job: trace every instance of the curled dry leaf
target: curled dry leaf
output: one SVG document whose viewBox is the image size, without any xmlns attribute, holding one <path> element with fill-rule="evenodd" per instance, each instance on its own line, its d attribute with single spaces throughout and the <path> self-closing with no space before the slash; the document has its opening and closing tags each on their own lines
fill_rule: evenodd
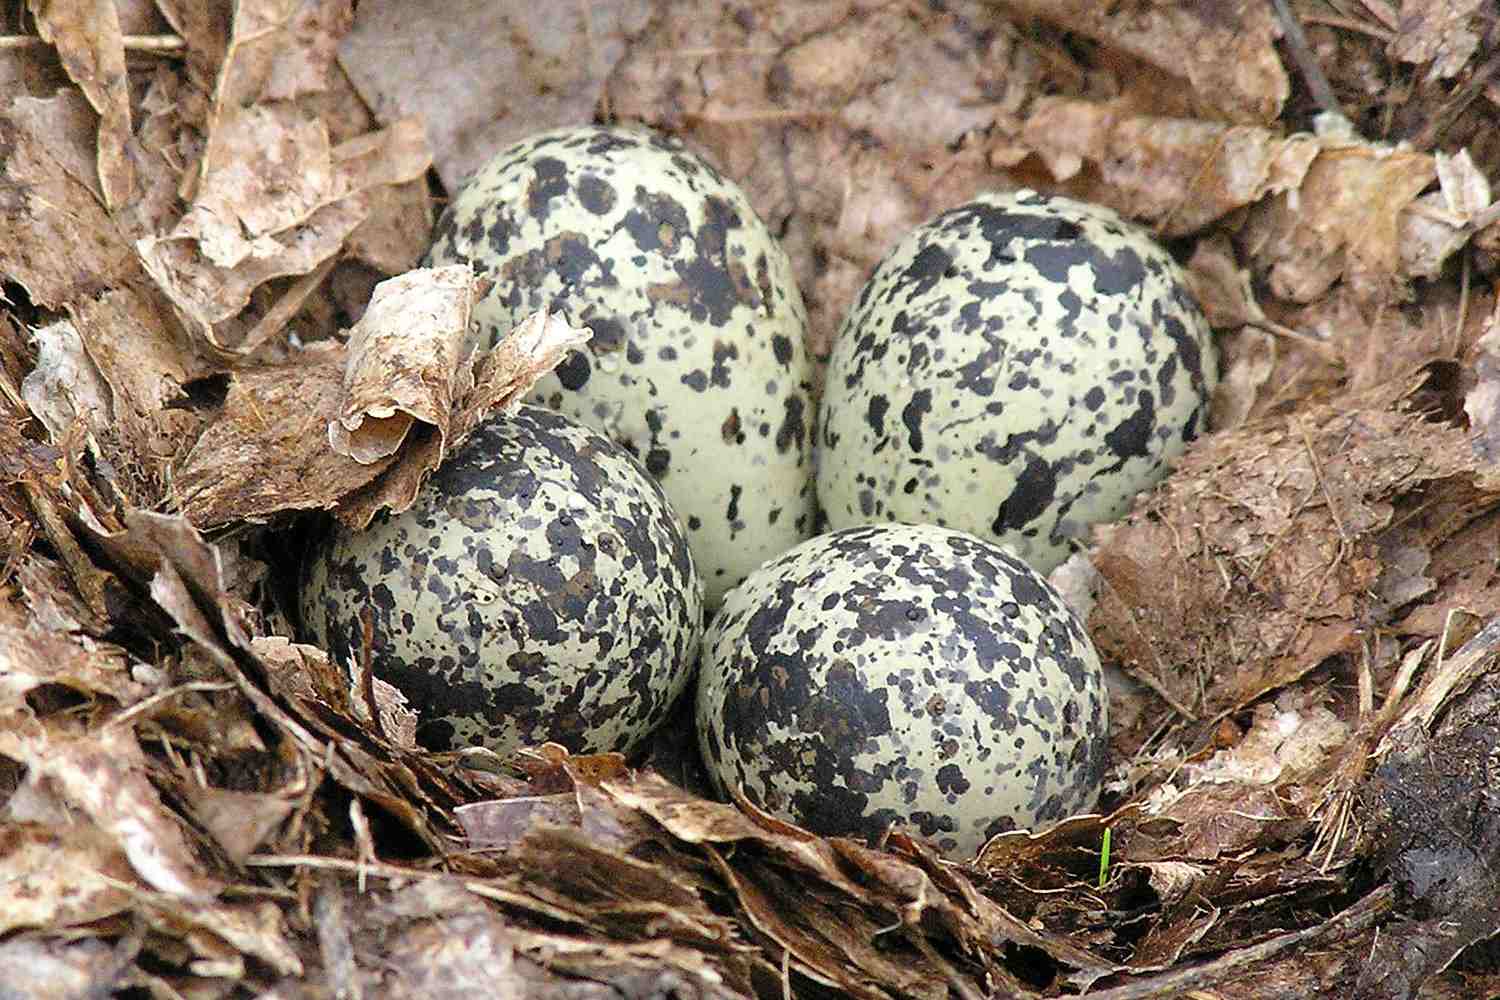
<svg viewBox="0 0 1500 1000">
<path fill-rule="evenodd" d="M 176 469 L 174 497 L 181 511 L 200 527 L 214 527 L 233 519 L 264 518 L 281 511 L 338 508 L 338 517 L 359 530 L 384 506 L 398 512 L 411 505 L 422 482 L 487 414 L 522 397 L 540 376 L 559 364 L 569 349 L 584 344 L 591 333 L 556 316 L 537 314 L 524 322 L 499 346 L 474 364 L 459 346 L 470 295 L 451 267 L 432 292 L 434 272 L 426 269 L 395 280 L 390 308 L 367 318 L 376 332 L 355 376 L 349 376 L 350 352 L 341 345 L 318 345 L 303 350 L 299 364 L 240 369 L 233 373 L 225 402 Z M 361 450 L 358 457 L 333 450 L 328 443 L 346 408 L 345 385 L 353 377 L 359 392 L 388 397 L 373 406 L 395 410 L 396 392 L 407 417 L 374 421 L 375 437 L 346 447 Z M 430 415 L 432 433 L 411 434 L 413 415 Z M 420 371 L 411 367 L 411 358 L 432 358 Z M 400 390 L 391 390 L 393 357 Z"/>
<path fill-rule="evenodd" d="M 281 511 L 327 508 L 376 477 L 393 459 L 367 466 L 328 449 L 327 426 L 337 413 L 346 356 L 344 345 L 322 344 L 303 350 L 299 363 L 240 369 L 231 374 L 227 396 L 214 417 L 176 467 L 174 500 L 178 509 L 199 527 L 211 528 L 236 520 L 262 519 Z"/>
<path fill-rule="evenodd" d="M 1276 296 L 1296 302 L 1309 302 L 1323 294 L 1340 276 L 1352 283 L 1366 299 L 1379 299 L 1401 290 L 1407 277 L 1401 273 L 1400 219 L 1424 188 L 1437 177 L 1432 155 L 1335 136 L 1322 140 L 1319 153 L 1297 188 L 1254 206 L 1240 240 L 1248 248 L 1258 274 L 1264 274 Z"/>
<path fill-rule="evenodd" d="M 255 289 L 274 278 L 308 273 L 339 252 L 348 236 L 370 215 L 369 193 L 376 188 L 419 178 L 431 162 L 415 122 L 401 121 L 383 130 L 331 146 L 325 124 L 293 105 L 259 105 L 233 112 L 220 123 L 194 203 L 171 233 L 138 241 L 137 248 L 145 268 L 171 300 L 184 322 L 217 350 L 244 352 L 255 345 L 221 343 L 215 328 L 243 311 Z M 260 330 L 257 342 L 269 336 Z"/>
<path fill-rule="evenodd" d="M 1433 156 L 1440 190 L 1419 196 L 1399 217 L 1399 248 L 1403 273 L 1418 278 L 1436 278 L 1451 256 L 1461 248 L 1475 235 L 1473 224 L 1492 204 L 1490 184 L 1465 149 L 1454 155 L 1437 152 Z"/>
<path fill-rule="evenodd" d="M 482 355 L 474 367 L 472 386 L 453 386 L 456 405 L 448 430 L 450 438 L 445 445 L 436 435 L 426 435 L 398 456 L 398 460 L 379 480 L 342 502 L 335 513 L 342 523 L 355 530 L 362 530 L 382 507 L 397 513 L 409 509 L 426 477 L 440 464 L 445 453 L 458 447 L 475 426 L 496 410 L 510 406 L 531 390 L 536 380 L 560 364 L 569 349 L 584 345 L 592 334 L 589 329 L 571 326 L 561 315 L 538 312 L 521 321 L 498 346 Z M 468 376 L 469 368 L 461 367 L 460 376 Z"/>
<path fill-rule="evenodd" d="M 351 329 L 337 419 L 328 423 L 328 444 L 334 452 L 366 465 L 393 455 L 417 420 L 431 426 L 437 435 L 439 456 L 446 454 L 450 415 L 455 401 L 471 385 L 472 340 L 468 326 L 474 298 L 472 272 L 467 266 L 456 265 L 433 269 L 419 269 L 378 284 L 363 318 Z"/>
</svg>

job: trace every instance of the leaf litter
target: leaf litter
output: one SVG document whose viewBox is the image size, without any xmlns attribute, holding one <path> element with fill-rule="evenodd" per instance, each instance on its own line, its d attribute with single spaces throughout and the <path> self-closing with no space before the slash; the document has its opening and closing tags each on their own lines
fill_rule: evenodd
<svg viewBox="0 0 1500 1000">
<path fill-rule="evenodd" d="M 155 996 L 482 995 L 915 996 L 1478 996 L 1500 990 L 1495 911 L 1500 489 L 1496 452 L 1500 147 L 1492 22 L 1479 2 L 1287 3 L 1166 4 L 868 3 L 484 5 L 332 0 L 285 3 L 71 0 L 1 14 L 0 269 L 0 874 L 0 978 L 14 995 L 137 989 Z M 410 503 L 422 481 L 486 414 L 508 405 L 587 334 L 539 314 L 499 352 L 471 353 L 468 279 L 450 269 L 414 270 L 444 191 L 507 140 L 602 115 L 677 132 L 740 181 L 795 260 L 821 356 L 862 277 L 904 230 L 982 189 L 1029 185 L 1103 202 L 1154 228 L 1186 262 L 1225 351 L 1213 432 L 1070 569 L 1112 677 L 1114 766 L 1101 814 L 996 837 L 967 865 L 945 861 L 898 829 L 876 844 L 815 836 L 740 803 L 710 801 L 683 725 L 669 726 L 645 757 L 421 752 L 405 698 L 359 663 L 342 666 L 292 635 L 284 568 L 317 517 L 357 524 Z"/>
</svg>

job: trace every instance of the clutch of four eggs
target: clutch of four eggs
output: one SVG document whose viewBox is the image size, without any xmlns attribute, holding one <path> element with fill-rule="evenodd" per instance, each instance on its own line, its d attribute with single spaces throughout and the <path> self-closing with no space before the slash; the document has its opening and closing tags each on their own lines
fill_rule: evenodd
<svg viewBox="0 0 1500 1000">
<path fill-rule="evenodd" d="M 1172 258 L 1138 229 L 1098 206 L 1025 192 L 981 196 L 908 233 L 878 266 L 847 314 L 827 365 L 814 470 L 813 368 L 803 340 L 807 317 L 787 257 L 736 186 L 675 140 L 635 129 L 586 127 L 541 134 L 504 151 L 467 182 L 439 223 L 429 263 L 468 263 L 493 280 L 474 317 L 490 345 L 536 308 L 551 308 L 592 329 L 592 342 L 536 385 L 527 408 L 489 421 L 434 477 L 413 509 L 357 535 L 334 533 L 307 562 L 301 594 L 305 628 L 348 663 L 366 605 L 377 614 L 376 672 L 402 689 L 419 712 L 424 745 L 509 747 L 552 739 L 576 751 L 632 748 L 654 729 L 691 679 L 703 616 L 747 578 L 710 626 L 699 693 L 699 735 L 712 773 L 788 817 L 856 829 L 890 817 L 959 812 L 966 796 L 993 802 L 1012 771 L 1037 773 L 995 823 L 1029 824 L 1090 805 L 1102 773 L 1105 699 L 1088 637 L 1041 579 L 1096 522 L 1117 518 L 1201 430 L 1217 367 L 1208 329 Z M 812 588 L 800 552 L 830 571 L 838 591 L 811 608 L 792 591 Z M 1005 636 L 1003 654 L 980 666 L 964 655 L 983 634 Z M 1024 711 L 1063 718 L 1029 751 Z M 947 817 L 926 820 L 950 846 L 980 835 Z M 763 675 L 728 652 L 751 648 L 783 668 Z M 819 804 L 801 792 L 821 783 L 858 800 Z M 834 534 L 814 539 L 815 492 Z M 948 570 L 903 577 L 902 559 Z M 749 710 L 774 701 L 785 707 L 779 720 Z M 884 525 L 867 538 L 837 540 L 862 525 Z M 1018 627 L 1013 608 L 1048 611 Z M 879 764 L 883 751 L 911 762 Z M 820 764 L 818 745 L 839 750 Z"/>
</svg>

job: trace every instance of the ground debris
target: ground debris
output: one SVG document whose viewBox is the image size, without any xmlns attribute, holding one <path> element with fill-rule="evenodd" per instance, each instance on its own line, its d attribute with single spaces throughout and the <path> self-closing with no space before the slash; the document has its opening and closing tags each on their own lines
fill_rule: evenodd
<svg viewBox="0 0 1500 1000">
<path fill-rule="evenodd" d="M 805 1 L 540 5 L 521 12 L 481 3 L 60 0 L 0 18 L 0 547 L 0 885 L 0 994 L 204 996 L 913 997 L 1462 997 L 1500 994 L 1495 938 L 1500 587 L 1500 301 L 1496 294 L 1500 160 L 1493 27 L 1478 0 L 1286 4 L 1303 31 L 1292 34 L 1270 4 Z M 1188 265 L 1225 350 L 1212 427 L 1165 482 L 1079 556 L 1077 580 L 1098 579 L 1089 630 L 1114 667 L 1114 769 L 1101 813 L 995 838 L 967 865 L 940 859 L 919 840 L 821 838 L 739 803 L 704 798 L 689 716 L 680 713 L 644 760 L 531 747 L 514 755 L 422 752 L 406 699 L 367 669 L 294 640 L 286 580 L 312 511 L 357 525 L 403 504 L 481 418 L 514 402 L 586 332 L 541 313 L 482 359 L 469 352 L 471 282 L 460 270 L 416 270 L 443 196 L 506 140 L 588 119 L 636 121 L 679 134 L 742 185 L 795 260 L 820 356 L 872 264 L 909 228 L 983 190 L 1030 186 L 1100 201 L 1153 228 Z"/>
</svg>

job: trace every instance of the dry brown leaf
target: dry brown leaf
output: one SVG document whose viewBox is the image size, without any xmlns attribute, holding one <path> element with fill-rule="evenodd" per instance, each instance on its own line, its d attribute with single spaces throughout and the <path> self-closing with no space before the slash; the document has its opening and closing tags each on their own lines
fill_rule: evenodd
<svg viewBox="0 0 1500 1000">
<path fill-rule="evenodd" d="M 1321 296 L 1340 277 L 1351 282 L 1364 298 L 1378 300 L 1400 289 L 1405 280 L 1400 270 L 1399 218 L 1437 174 L 1431 155 L 1336 137 L 1325 140 L 1298 188 L 1259 204 L 1252 210 L 1241 238 L 1255 264 L 1257 273 L 1265 275 L 1275 295 L 1296 302 L 1309 302 Z"/>
<path fill-rule="evenodd" d="M 268 901 L 237 903 L 220 902 L 209 906 L 188 906 L 165 894 L 136 891 L 135 896 L 141 914 L 152 928 L 185 942 L 198 955 L 216 963 L 202 969 L 209 976 L 226 964 L 231 974 L 243 967 L 243 958 L 238 953 L 261 960 L 281 975 L 296 976 L 303 974 L 303 965 L 288 937 L 285 915 L 274 903 Z"/>
<path fill-rule="evenodd" d="M 350 332 L 337 417 L 328 424 L 328 445 L 336 453 L 367 465 L 394 455 L 416 422 L 428 424 L 437 436 L 439 458 L 447 453 L 449 422 L 455 400 L 469 388 L 474 345 L 469 322 L 475 294 L 471 270 L 465 265 L 454 265 L 432 269 L 420 269 L 379 284 L 362 318 Z"/>
<path fill-rule="evenodd" d="M 1075 193 L 1113 206 L 1130 216 L 1145 220 L 1169 237 L 1194 232 L 1231 212 L 1273 194 L 1299 188 L 1321 145 L 1309 135 L 1284 136 L 1269 128 L 1132 114 L 1122 106 L 1064 97 L 1040 97 L 1021 132 L 1026 145 L 1040 154 L 1057 180 L 1069 180 L 1086 161 L 1096 166 L 1103 183 Z"/>
<path fill-rule="evenodd" d="M 370 206 L 369 216 L 348 236 L 346 250 L 349 257 L 362 262 L 387 275 L 396 275 L 416 267 L 429 248 L 434 220 L 433 203 L 425 180 L 416 180 L 409 183 L 381 186 L 366 193 Z"/>
<path fill-rule="evenodd" d="M 1491 510 L 1436 546 L 1427 556 L 1421 573 L 1425 589 L 1421 601 L 1412 605 L 1394 626 L 1398 634 L 1420 638 L 1435 638 L 1452 631 L 1452 614 L 1458 609 L 1485 622 L 1500 614 L 1500 568 L 1487 554 L 1500 548 L 1500 513 Z"/>
<path fill-rule="evenodd" d="M 336 414 L 346 355 L 343 345 L 325 345 L 305 350 L 299 364 L 242 369 L 232 375 L 225 402 L 176 469 L 174 477 L 176 507 L 198 526 L 213 527 L 230 521 L 263 518 L 280 511 L 332 507 L 339 498 L 369 482 L 391 462 L 366 466 L 328 450 L 326 424 Z"/>
<path fill-rule="evenodd" d="M 185 399 L 184 383 L 207 374 L 209 368 L 176 340 L 170 327 L 147 296 L 122 287 L 84 299 L 69 309 L 91 360 L 110 389 L 109 428 L 98 433 L 104 458 L 114 466 L 113 485 L 136 505 L 149 508 L 159 506 L 169 488 L 169 468 L 201 428 L 201 419 L 195 411 L 177 406 Z"/>
<path fill-rule="evenodd" d="M 455 816 L 462 827 L 470 850 L 506 850 L 516 848 L 536 825 L 561 826 L 576 826 L 581 822 L 582 816 L 575 796 L 569 793 L 556 793 L 551 795 L 518 797 L 463 805 L 455 810 Z"/>
<path fill-rule="evenodd" d="M 9 707 L 0 723 L 0 753 L 27 766 L 25 782 L 37 796 L 56 800 L 57 808 L 93 825 L 127 858 L 138 877 L 166 895 L 194 902 L 205 902 L 215 896 L 221 885 L 204 874 L 175 819 L 148 778 L 145 759 L 133 733 L 126 728 L 103 725 L 85 731 L 62 716 L 24 720 L 21 713 Z"/>
<path fill-rule="evenodd" d="M 419 178 L 430 163 L 418 127 L 408 120 L 331 147 L 324 124 L 291 105 L 259 106 L 228 113 L 220 125 L 218 141 L 204 160 L 205 174 L 194 204 L 171 234 L 141 239 L 137 245 L 144 267 L 172 301 L 183 321 L 218 350 L 243 353 L 265 341 L 271 332 L 260 328 L 249 345 L 222 342 L 214 328 L 244 310 L 256 288 L 276 277 L 309 273 L 340 251 L 346 239 L 370 214 L 369 193 L 382 186 Z"/>
<path fill-rule="evenodd" d="M 1244 0 L 1203 5 L 1184 4 L 1102 5 L 1086 0 L 1004 0 L 1004 5 L 1047 20 L 1124 51 L 1176 77 L 1187 77 L 1197 103 L 1236 123 L 1260 123 L 1274 121 L 1290 94 L 1290 84 L 1274 44 L 1281 33 L 1270 4 Z"/>
<path fill-rule="evenodd" d="M 1380 605 L 1372 591 L 1381 573 L 1379 539 L 1395 522 L 1399 504 L 1432 500 L 1436 484 L 1473 474 L 1475 464 L 1464 431 L 1430 419 L 1416 393 L 1424 378 L 1420 374 L 1324 405 L 1307 405 L 1297 414 L 1213 436 L 1191 451 L 1166 484 L 1140 501 L 1128 519 L 1107 531 L 1094 559 L 1104 581 L 1089 629 L 1102 654 L 1119 662 L 1190 719 L 1214 720 L 1301 676 L 1332 654 L 1352 650 L 1357 628 L 1369 627 Z M 1447 524 L 1446 533 L 1458 529 L 1468 517 Z"/>
<path fill-rule="evenodd" d="M 85 186 L 103 204 L 105 194 L 100 186 L 99 165 L 96 137 L 99 126 L 97 114 L 80 91 L 71 89 L 63 89 L 47 98 L 17 97 L 10 106 L 10 115 L 18 122 L 24 122 L 29 133 L 50 138 L 48 151 L 71 179 Z"/>
<path fill-rule="evenodd" d="M 289 3 L 284 0 L 241 0 L 233 5 L 233 18 L 217 84 L 215 120 L 234 109 L 262 102 L 286 100 L 323 89 L 337 42 L 353 21 L 350 0 L 312 0 Z"/>
<path fill-rule="evenodd" d="M 1138 973 L 1156 971 L 1172 968 L 1181 958 L 1185 950 L 1202 939 L 1220 920 L 1221 910 L 1214 906 L 1204 906 L 1195 900 L 1188 906 L 1172 911 L 1170 916 L 1155 923 L 1136 945 L 1131 954 L 1128 964 L 1131 970 Z"/>
<path fill-rule="evenodd" d="M 633 782 L 605 781 L 601 787 L 621 804 L 642 811 L 686 843 L 711 845 L 754 844 L 771 853 L 778 863 L 815 880 L 821 892 L 835 892 L 863 905 L 888 907 L 907 926 L 915 927 L 924 920 L 935 921 L 961 942 L 977 942 L 998 937 L 1040 949 L 1090 979 L 1113 969 L 1112 965 L 1056 936 L 1037 932 L 976 891 L 969 882 L 946 869 L 933 853 L 906 836 L 893 833 L 891 840 L 904 846 L 907 858 L 895 858 L 844 838 L 821 838 L 770 817 L 741 799 L 738 809 L 692 797 L 654 774 L 644 773 Z M 849 876 L 856 871 L 863 876 L 857 881 Z"/>
<path fill-rule="evenodd" d="M 131 881 L 133 876 L 127 861 L 109 839 L 85 824 L 20 821 L 13 806 L 7 810 L 0 831 L 0 878 L 7 886 L 6 901 L 0 908 L 0 933 L 9 933 L 19 928 L 67 928 L 90 923 L 127 909 L 131 897 L 114 883 Z"/>
<path fill-rule="evenodd" d="M 94 194 L 93 187 L 77 179 L 70 171 L 95 156 L 92 145 L 78 146 L 84 138 L 72 133 L 58 134 L 49 127 L 51 114 L 26 112 L 38 103 L 34 98 L 18 97 L 0 112 L 0 122 L 8 123 L 8 150 L 0 182 L 0 273 L 23 286 L 35 304 L 57 310 L 83 292 L 116 287 L 140 275 L 134 252 Z M 49 99 L 57 102 L 77 101 L 76 95 Z"/>
<path fill-rule="evenodd" d="M 377 677 L 371 677 L 371 689 L 368 696 L 359 681 L 332 661 L 326 652 L 314 646 L 293 642 L 281 636 L 256 636 L 250 648 L 264 665 L 271 690 L 283 698 L 300 700 L 309 715 L 327 710 L 347 721 L 379 734 L 400 750 L 417 752 L 416 731 L 418 718 L 399 689 Z M 373 715 L 369 703 L 372 698 L 375 704 Z"/>
<path fill-rule="evenodd" d="M 1173 856 L 1204 860 L 1237 854 L 1253 847 L 1278 846 L 1288 840 L 1288 833 L 1301 831 L 1321 792 L 1321 785 L 1313 781 L 1323 773 L 1331 754 L 1350 740 L 1350 729 L 1312 694 L 1306 698 L 1288 694 L 1274 704 L 1257 704 L 1253 724 L 1241 742 L 1202 760 L 1185 764 L 1175 779 L 1157 787 L 1144 804 L 1143 817 L 1162 817 L 1178 823 L 1179 836 L 1156 847 Z"/>
<path fill-rule="evenodd" d="M 1448 259 L 1475 236 L 1473 224 L 1492 204 L 1491 188 L 1488 180 L 1474 163 L 1466 148 L 1451 156 L 1442 152 L 1434 153 L 1434 164 L 1440 187 L 1438 191 L 1419 196 L 1400 216 L 1398 241 L 1403 273 L 1417 278 L 1436 278 Z"/>
<path fill-rule="evenodd" d="M 382 507 L 397 513 L 409 509 L 427 476 L 440 464 L 445 454 L 457 448 L 483 419 L 519 401 L 541 376 L 556 367 L 570 350 L 586 343 L 592 332 L 586 328 L 572 327 L 561 315 L 538 312 L 526 318 L 494 349 L 483 354 L 473 369 L 473 385 L 464 384 L 469 368 L 461 367 L 453 387 L 455 406 L 446 443 L 436 434 L 427 434 L 407 448 L 381 479 L 342 502 L 335 513 L 343 524 L 354 530 L 362 530 Z"/>
<path fill-rule="evenodd" d="M 607 4 L 534 4 L 498 5 L 480 0 L 421 2 L 414 0 L 363 0 L 352 30 L 339 45 L 339 61 L 366 101 L 385 122 L 412 115 L 425 120 L 439 174 L 449 191 L 506 145 L 543 129 L 587 122 L 594 116 L 605 78 L 622 54 L 627 39 L 643 29 L 652 8 L 641 0 Z M 422 38 L 421 46 L 400 44 L 401 39 Z M 392 58 L 392 45 L 399 45 L 401 58 Z"/>
<path fill-rule="evenodd" d="M 182 787 L 182 794 L 193 817 L 231 859 L 241 863 L 254 852 L 293 811 L 297 804 L 295 798 L 277 795 L 200 786 L 186 782 Z"/>
<path fill-rule="evenodd" d="M 31 411 L 47 429 L 53 441 L 62 441 L 77 420 L 83 420 L 92 433 L 99 433 L 109 426 L 109 389 L 97 367 L 87 354 L 76 326 L 70 320 L 61 320 L 33 329 L 32 336 L 37 348 L 36 366 L 22 379 L 21 391 Z"/>
<path fill-rule="evenodd" d="M 1392 58 L 1406 63 L 1427 64 L 1428 79 L 1444 79 L 1458 75 L 1482 41 L 1486 16 L 1482 12 L 1483 0 L 1403 0 L 1396 35 L 1389 44 L 1388 51 Z"/>
<path fill-rule="evenodd" d="M 97 135 L 97 178 L 107 206 L 113 210 L 125 205 L 132 198 L 134 182 L 133 167 L 128 147 L 132 134 L 132 119 L 122 35 L 115 0 L 31 0 L 40 36 L 54 45 L 70 78 L 75 82 L 99 116 Z"/>
<path fill-rule="evenodd" d="M 19 710 L 24 706 L 26 694 L 44 685 L 62 685 L 89 699 L 102 694 L 122 706 L 131 705 L 151 693 L 150 687 L 131 678 L 128 655 L 115 645 L 99 643 L 88 649 L 65 635 L 0 624 L 0 661 L 6 668 L 0 676 L 0 705 L 7 711 Z"/>
<path fill-rule="evenodd" d="M 405 447 L 382 456 L 364 451 L 365 463 L 330 448 L 330 424 L 340 420 L 350 356 L 342 345 L 304 349 L 301 364 L 237 370 L 216 420 L 207 427 L 175 471 L 177 507 L 198 525 L 209 526 L 291 510 L 338 508 L 340 518 L 362 529 L 382 506 L 399 512 L 409 507 L 426 476 L 484 417 L 522 397 L 540 376 L 558 365 L 568 350 L 585 342 L 589 331 L 570 327 L 563 319 L 538 314 L 523 323 L 500 349 L 486 353 L 471 376 L 468 359 L 451 369 L 455 355 L 432 363 L 450 372 L 439 381 L 406 380 L 422 390 L 402 405 L 418 408 L 435 422 L 436 433 L 405 435 L 410 423 L 397 428 L 406 440 Z M 431 314 L 421 321 L 419 341 L 453 343 L 465 330 L 455 310 L 467 312 L 454 287 L 439 280 L 437 298 L 450 313 L 444 321 Z M 434 281 L 432 270 L 393 280 L 408 307 L 427 315 L 423 289 Z M 435 354 L 431 348 L 396 345 L 396 357 L 405 364 L 414 350 L 419 357 Z M 373 384 L 384 392 L 387 373 L 377 373 Z M 372 358 L 359 363 L 385 364 Z M 383 323 L 378 314 L 366 319 Z"/>
<path fill-rule="evenodd" d="M 36 626 L 49 633 L 86 633 L 95 637 L 103 637 L 112 627 L 110 620 L 92 609 L 73 588 L 65 568 L 59 563 L 33 552 L 28 552 L 14 561 L 15 582 Z M 23 531 L 17 530 L 12 539 L 24 550 L 28 542 Z"/>
</svg>

